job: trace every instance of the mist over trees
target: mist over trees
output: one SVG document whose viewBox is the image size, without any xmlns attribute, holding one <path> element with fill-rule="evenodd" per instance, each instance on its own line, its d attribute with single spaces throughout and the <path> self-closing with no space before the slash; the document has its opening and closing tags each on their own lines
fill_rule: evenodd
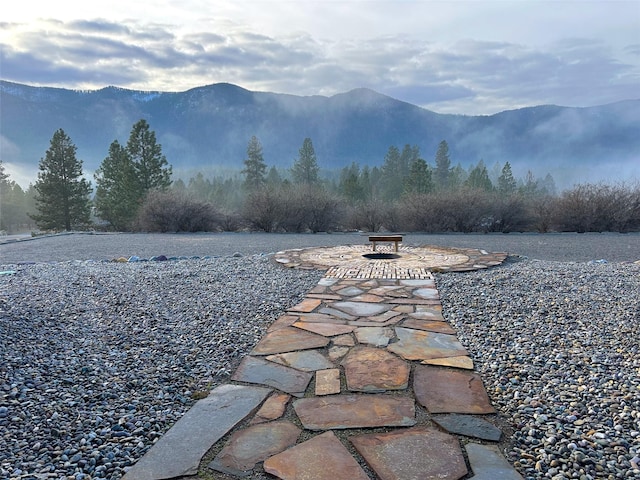
<svg viewBox="0 0 640 480">
<path fill-rule="evenodd" d="M 374 167 L 353 162 L 339 171 L 322 171 L 311 138 L 304 139 L 296 157 L 288 169 L 266 165 L 261 141 L 254 135 L 248 141 L 242 170 L 225 176 L 206 177 L 201 171 L 188 179 L 171 180 L 172 169 L 148 124 L 142 119 L 133 126 L 126 145 L 113 141 L 103 162 L 95 173 L 96 189 L 93 201 L 93 228 L 123 231 L 173 232 L 180 231 L 237 231 L 256 230 L 268 232 L 375 231 L 468 232 L 640 231 L 640 186 L 629 184 L 607 185 L 582 184 L 559 194 L 550 174 L 538 179 L 530 170 L 523 178 L 515 178 L 510 162 L 488 166 L 483 159 L 466 169 L 451 159 L 448 142 L 442 139 L 433 155 L 424 155 L 416 145 L 390 146 Z M 75 144 L 59 129 L 45 157 L 45 172 L 54 171 L 52 158 L 64 158 L 76 188 L 46 189 L 47 185 L 66 185 L 48 174 L 40 174 L 37 182 L 25 192 L 8 177 L 0 161 L 0 227 L 8 232 L 31 227 L 27 211 L 43 230 L 64 230 L 88 227 L 89 222 L 80 205 L 89 205 L 90 183 L 82 178 L 82 162 L 75 159 Z M 69 221 L 60 219 L 59 209 L 48 209 L 49 204 L 62 205 L 61 200 L 51 195 L 59 190 L 76 192 L 73 196 L 82 215 L 70 215 Z"/>
</svg>

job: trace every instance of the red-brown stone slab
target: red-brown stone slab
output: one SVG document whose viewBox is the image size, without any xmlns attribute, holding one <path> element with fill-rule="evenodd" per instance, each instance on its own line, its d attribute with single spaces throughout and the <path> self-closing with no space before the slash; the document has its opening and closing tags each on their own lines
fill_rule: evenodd
<svg viewBox="0 0 640 480">
<path fill-rule="evenodd" d="M 251 426 L 234 433 L 227 444 L 208 466 L 214 470 L 237 476 L 245 476 L 251 473 L 257 463 L 283 451 L 295 444 L 302 431 L 292 423 L 287 421 L 278 421 Z"/>
<path fill-rule="evenodd" d="M 432 428 L 424 427 L 415 427 L 404 430 L 399 430 L 387 433 L 377 433 L 351 437 L 350 441 L 381 480 L 433 479 L 444 480 L 457 480 L 468 474 L 464 458 L 458 440 L 453 436 Z"/>
<path fill-rule="evenodd" d="M 422 330 L 446 334 L 455 334 L 456 330 L 447 323 L 445 322 L 434 320 L 419 320 L 415 318 L 409 318 L 402 322 L 403 327 Z"/>
<path fill-rule="evenodd" d="M 413 399 L 408 397 L 380 394 L 363 394 L 361 395 L 338 395 L 332 396 L 303 398 L 295 401 L 293 406 L 305 429 L 316 430 L 360 428 L 392 426 L 415 426 L 415 404 Z"/>
<path fill-rule="evenodd" d="M 469 370 L 473 370 L 474 368 L 473 360 L 468 356 L 457 356 L 455 357 L 451 357 L 439 358 L 423 360 L 421 363 L 427 365 L 434 365 L 465 369 Z"/>
<path fill-rule="evenodd" d="M 287 404 L 291 398 L 291 396 L 285 393 L 274 392 L 272 395 L 267 398 L 250 423 L 255 424 L 273 420 L 280 418 L 284 413 Z"/>
<path fill-rule="evenodd" d="M 267 330 L 268 333 L 277 330 L 281 328 L 290 326 L 299 320 L 299 316 L 287 315 L 281 315 Z"/>
<path fill-rule="evenodd" d="M 343 324 L 347 324 L 345 319 L 325 314 L 317 313 L 304 313 L 299 315 L 299 320 L 308 323 L 322 323 Z"/>
<path fill-rule="evenodd" d="M 417 401 L 424 406 L 432 413 L 453 413 L 484 414 L 495 413 L 495 409 L 491 405 L 482 381 L 479 375 L 470 371 L 422 365 L 416 365 L 414 372 L 414 391 Z"/>
<path fill-rule="evenodd" d="M 323 336 L 314 334 L 294 327 L 284 327 L 269 333 L 256 345 L 251 353 L 253 355 L 266 355 L 290 352 L 298 350 L 320 348 L 325 346 L 329 343 L 329 339 Z"/>
<path fill-rule="evenodd" d="M 373 392 L 380 392 L 388 390 L 402 390 L 407 388 L 410 371 L 409 364 L 396 356 L 384 350 L 370 347 L 357 347 L 352 349 L 342 362 L 347 382 L 347 388 L 352 391 Z"/>
<path fill-rule="evenodd" d="M 304 322 L 296 322 L 292 326 L 327 337 L 331 337 L 350 333 L 357 327 L 347 325 L 326 323 Z"/>
<path fill-rule="evenodd" d="M 265 471 L 283 480 L 335 480 L 339 479 L 360 480 L 370 480 L 366 474 L 336 436 L 331 432 L 326 432 L 267 459 L 264 463 Z"/>
</svg>

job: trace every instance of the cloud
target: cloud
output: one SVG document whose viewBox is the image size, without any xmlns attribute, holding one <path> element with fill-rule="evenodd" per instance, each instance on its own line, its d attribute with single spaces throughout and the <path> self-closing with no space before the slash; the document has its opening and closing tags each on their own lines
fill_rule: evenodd
<svg viewBox="0 0 640 480">
<path fill-rule="evenodd" d="M 442 113 L 494 113 L 501 110 L 548 103 L 575 106 L 602 104 L 626 98 L 640 98 L 640 67 L 628 59 L 640 54 L 640 45 L 626 45 L 627 62 L 621 60 L 607 43 L 593 38 L 572 37 L 537 45 L 512 42 L 465 39 L 451 42 L 425 40 L 409 33 L 352 38 L 326 39 L 299 32 L 270 35 L 254 31 L 224 19 L 186 30 L 168 24 L 96 19 L 64 21 L 48 20 L 29 24 L 5 23 L 0 43 L 3 79 L 32 84 L 87 89 L 111 85 L 144 90 L 179 91 L 216 82 L 234 83 L 252 90 L 263 90 L 302 95 L 331 95 L 360 87 L 366 87 Z"/>
</svg>

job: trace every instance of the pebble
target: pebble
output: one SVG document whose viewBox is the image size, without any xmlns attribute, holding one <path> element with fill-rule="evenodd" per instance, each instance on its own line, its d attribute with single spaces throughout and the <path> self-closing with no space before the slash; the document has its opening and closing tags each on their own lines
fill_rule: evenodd
<svg viewBox="0 0 640 480">
<path fill-rule="evenodd" d="M 513 259 L 500 267 L 462 274 L 437 274 L 436 280 L 443 306 L 443 315 L 457 329 L 459 341 L 469 350 L 499 415 L 513 428 L 513 436 L 506 446 L 507 455 L 525 479 L 639 479 L 640 425 L 640 265 L 600 262 L 571 263 Z"/>
<path fill-rule="evenodd" d="M 241 360 L 265 334 L 267 329 L 286 309 L 298 303 L 323 275 L 318 271 L 284 269 L 262 254 L 237 257 L 168 259 L 160 255 L 151 261 L 125 259 L 121 262 L 70 262 L 12 265 L 17 274 L 4 278 L 0 295 L 0 471 L 0 478 L 118 479 L 203 393 L 227 381 Z"/>
</svg>

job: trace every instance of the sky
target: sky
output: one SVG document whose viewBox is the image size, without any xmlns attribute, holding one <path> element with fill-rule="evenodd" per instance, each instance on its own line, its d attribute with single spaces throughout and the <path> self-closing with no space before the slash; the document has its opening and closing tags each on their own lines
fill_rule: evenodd
<svg viewBox="0 0 640 480">
<path fill-rule="evenodd" d="M 4 3 L 0 17 L 0 79 L 31 85 L 93 90 L 112 85 L 135 90 L 176 92 L 225 81 L 251 90 L 301 95 L 332 95 L 364 87 L 437 112 L 478 115 L 542 104 L 584 107 L 640 98 L 640 0 L 606 1 L 570 0 L 341 0 L 108 0 L 19 0 Z"/>
</svg>

